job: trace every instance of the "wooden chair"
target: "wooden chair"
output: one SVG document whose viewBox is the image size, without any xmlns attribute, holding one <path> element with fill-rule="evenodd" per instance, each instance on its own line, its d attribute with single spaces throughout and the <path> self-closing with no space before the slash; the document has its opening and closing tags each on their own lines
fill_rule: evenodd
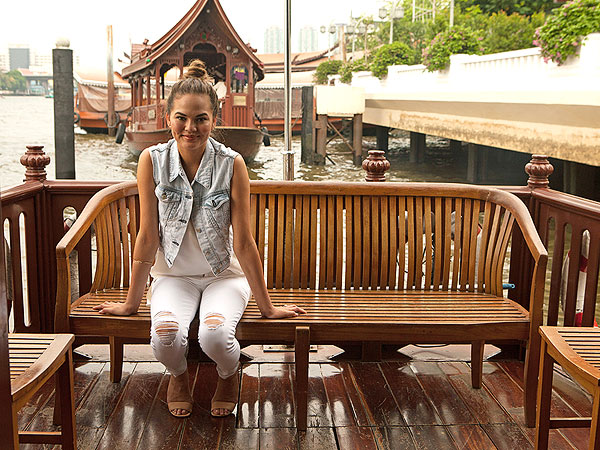
<svg viewBox="0 0 600 450">
<path fill-rule="evenodd" d="M 10 309 L 8 301 L 4 252 L 4 246 L 0 244 L 0 403 L 5 409 L 0 416 L 0 448 L 8 450 L 18 449 L 20 443 L 43 444 L 61 444 L 63 449 L 76 449 L 76 437 L 74 407 L 72 353 L 71 348 L 75 336 L 71 334 L 52 335 L 48 334 L 8 334 L 8 317 Z M 60 420 L 62 431 L 37 432 L 33 431 L 18 431 L 17 413 L 40 388 L 56 374 L 57 385 L 55 417 Z"/>
<path fill-rule="evenodd" d="M 600 329 L 588 327 L 559 327 L 541 326 L 540 333 L 542 338 L 540 362 L 540 373 L 537 398 L 536 443 L 536 449 L 544 450 L 548 448 L 549 429 L 558 428 L 572 428 L 591 427 L 589 449 L 600 449 Z M 552 392 L 553 366 L 556 361 L 571 377 L 593 396 L 592 417 L 550 418 L 550 411 Z"/>
</svg>

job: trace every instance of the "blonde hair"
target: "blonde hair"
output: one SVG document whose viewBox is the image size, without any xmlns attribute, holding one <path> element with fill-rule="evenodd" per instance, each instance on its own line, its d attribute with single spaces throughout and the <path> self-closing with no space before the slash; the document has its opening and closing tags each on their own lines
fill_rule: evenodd
<svg viewBox="0 0 600 450">
<path fill-rule="evenodd" d="M 213 78 L 209 76 L 204 62 L 198 59 L 194 59 L 185 68 L 180 80 L 173 86 L 167 100 L 166 115 L 170 114 L 173 106 L 174 100 L 179 97 L 187 94 L 204 95 L 208 96 L 212 105 L 213 118 L 217 116 L 219 105 L 219 101 L 216 92 L 213 87 Z"/>
</svg>

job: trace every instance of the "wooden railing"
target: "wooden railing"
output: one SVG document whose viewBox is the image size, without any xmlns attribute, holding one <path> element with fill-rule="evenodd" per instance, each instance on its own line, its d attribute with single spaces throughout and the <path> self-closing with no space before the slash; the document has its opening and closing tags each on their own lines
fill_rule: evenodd
<svg viewBox="0 0 600 450">
<path fill-rule="evenodd" d="M 91 196 L 111 182 L 47 181 L 44 168 L 50 161 L 39 147 L 30 147 L 21 160 L 26 167 L 26 180 L 22 185 L 0 192 L 1 213 L 8 259 L 8 291 L 14 319 L 13 329 L 17 331 L 52 332 L 53 327 L 56 286 L 56 266 L 55 247 L 65 231 L 65 208 L 70 207 L 79 214 Z M 544 157 L 535 156 L 526 168 L 529 177 L 528 186 L 501 186 L 500 188 L 516 194 L 528 206 L 544 243 L 549 249 L 550 260 L 546 276 L 547 317 L 544 323 L 574 325 L 577 312 L 577 290 L 586 289 L 582 314 L 584 326 L 593 324 L 598 293 L 598 275 L 600 263 L 600 203 L 548 189 L 548 177 L 553 169 Z M 526 280 L 530 280 L 533 267 L 518 230 L 514 231 L 511 246 L 509 277 L 503 281 L 515 284 L 515 288 L 508 291 L 508 296 L 528 308 L 530 286 Z M 92 272 L 92 236 L 86 236 L 77 247 L 79 291 L 84 292 L 90 289 Z M 585 286 L 579 288 L 581 256 L 589 255 Z M 563 276 L 564 256 L 570 251 L 570 261 L 576 261 Z M 561 309 L 559 302 L 561 285 L 565 289 L 565 308 Z M 589 238 L 589 250 L 583 245 Z"/>
</svg>

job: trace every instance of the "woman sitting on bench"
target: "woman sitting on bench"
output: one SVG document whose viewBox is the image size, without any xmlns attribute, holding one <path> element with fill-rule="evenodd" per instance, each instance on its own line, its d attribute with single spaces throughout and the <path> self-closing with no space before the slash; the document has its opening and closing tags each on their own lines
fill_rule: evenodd
<svg viewBox="0 0 600 450">
<path fill-rule="evenodd" d="M 169 142 L 147 148 L 140 156 L 137 177 L 140 205 L 140 229 L 135 247 L 130 288 L 125 303 L 106 302 L 96 307 L 102 314 L 129 315 L 137 312 L 150 273 L 153 280 L 148 296 L 151 306 L 151 344 L 156 358 L 163 363 L 171 374 L 167 397 L 169 412 L 178 418 L 191 415 L 192 405 L 186 357 L 189 326 L 199 308 L 200 325 L 198 334 L 201 348 L 217 364 L 218 382 L 211 404 L 211 416 L 222 417 L 231 414 L 237 402 L 239 383 L 239 366 L 240 346 L 235 337 L 236 327 L 246 307 L 252 291 L 262 315 L 268 318 L 292 317 L 305 312 L 297 306 L 273 307 L 264 280 L 260 257 L 250 230 L 250 189 L 246 166 L 242 156 L 209 137 L 215 127 L 219 101 L 203 63 L 196 59 L 187 67 L 181 80 L 174 85 L 167 101 L 166 117 L 173 136 Z"/>
</svg>

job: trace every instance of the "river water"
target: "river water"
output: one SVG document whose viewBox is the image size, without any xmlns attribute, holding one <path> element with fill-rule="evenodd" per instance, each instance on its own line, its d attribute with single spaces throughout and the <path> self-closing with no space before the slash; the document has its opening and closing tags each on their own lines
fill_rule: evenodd
<svg viewBox="0 0 600 450">
<path fill-rule="evenodd" d="M 53 124 L 53 100 L 41 97 L 0 97 L 0 185 L 2 189 L 22 183 L 25 169 L 18 161 L 26 150 L 26 145 L 42 145 L 52 160 L 47 168 L 48 179 L 55 179 Z M 407 133 L 398 132 L 391 137 L 387 157 L 392 165 L 387 178 L 392 181 L 465 181 L 466 171 L 465 151 L 453 155 L 448 148 L 448 140 L 432 137 L 427 138 L 428 149 L 423 164 L 411 164 L 408 160 L 409 137 Z M 126 143 L 116 145 L 114 138 L 98 134 L 75 134 L 76 178 L 80 180 L 102 181 L 107 180 L 130 180 L 135 178 L 137 159 L 129 153 Z M 311 166 L 300 163 L 300 136 L 293 136 L 293 147 L 295 151 L 295 178 L 303 180 L 322 180 L 363 181 L 365 173 L 361 168 L 353 165 L 351 153 L 340 139 L 335 139 L 328 147 L 330 160 L 323 166 Z M 282 151 L 284 143 L 282 137 L 274 136 L 271 140 L 271 146 L 262 148 L 253 163 L 248 166 L 250 179 L 281 180 L 283 176 Z M 365 136 L 364 149 L 376 149 L 375 137 Z"/>
</svg>

